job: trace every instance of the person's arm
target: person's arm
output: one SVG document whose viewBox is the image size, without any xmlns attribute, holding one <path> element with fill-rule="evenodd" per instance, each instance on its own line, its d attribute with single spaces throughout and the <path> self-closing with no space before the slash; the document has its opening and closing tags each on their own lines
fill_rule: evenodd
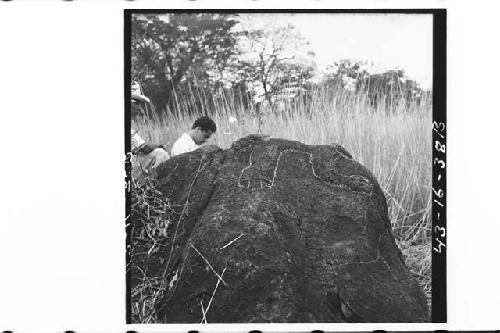
<svg viewBox="0 0 500 333">
<path fill-rule="evenodd" d="M 166 152 L 166 148 L 162 145 L 154 144 L 147 144 L 145 143 L 136 149 L 136 153 L 141 154 L 145 154 L 145 155 L 150 153 L 154 150 L 158 148 L 164 149 Z"/>
<path fill-rule="evenodd" d="M 163 145 L 147 144 L 145 140 L 144 140 L 138 135 L 137 131 L 132 130 L 131 133 L 132 153 L 135 154 L 142 154 L 146 155 L 150 153 L 155 149 L 160 148 L 166 150 L 164 146 Z"/>
</svg>

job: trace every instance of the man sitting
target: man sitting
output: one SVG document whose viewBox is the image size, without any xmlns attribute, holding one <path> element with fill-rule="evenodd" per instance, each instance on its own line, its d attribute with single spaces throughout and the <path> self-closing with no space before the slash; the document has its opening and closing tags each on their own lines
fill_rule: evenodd
<svg viewBox="0 0 500 333">
<path fill-rule="evenodd" d="M 173 156 L 193 151 L 197 149 L 212 136 L 212 134 L 216 132 L 216 125 L 214 121 L 210 118 L 206 116 L 202 116 L 195 121 L 191 129 L 187 132 L 182 135 L 174 144 L 171 151 L 171 156 Z"/>
<path fill-rule="evenodd" d="M 131 151 L 134 156 L 139 157 L 134 159 L 135 163 L 133 164 L 139 164 L 141 168 L 150 169 L 154 169 L 162 163 L 169 159 L 169 155 L 164 146 L 159 144 L 154 144 L 148 143 L 139 136 L 138 131 L 134 126 L 132 121 L 131 132 Z M 132 120 L 138 121 L 141 116 L 144 116 L 144 111 L 150 103 L 150 99 L 143 95 L 140 85 L 133 81 L 131 89 L 131 114 Z"/>
</svg>

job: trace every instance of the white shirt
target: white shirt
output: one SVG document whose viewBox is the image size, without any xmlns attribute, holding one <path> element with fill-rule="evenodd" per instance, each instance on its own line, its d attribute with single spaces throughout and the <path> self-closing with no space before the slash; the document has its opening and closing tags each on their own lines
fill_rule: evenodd
<svg viewBox="0 0 500 333">
<path fill-rule="evenodd" d="M 200 146 L 196 144 L 189 134 L 188 133 L 184 133 L 173 145 L 173 146 L 171 150 L 171 157 L 181 154 L 193 151 L 199 148 Z"/>
<path fill-rule="evenodd" d="M 131 130 L 131 147 L 132 153 L 135 153 L 139 147 L 140 149 L 140 147 L 145 144 L 145 141 L 139 136 L 137 131 L 132 129 Z"/>
</svg>

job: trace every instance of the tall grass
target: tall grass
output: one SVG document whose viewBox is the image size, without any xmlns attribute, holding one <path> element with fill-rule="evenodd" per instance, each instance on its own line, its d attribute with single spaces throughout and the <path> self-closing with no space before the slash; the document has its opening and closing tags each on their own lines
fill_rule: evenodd
<svg viewBox="0 0 500 333">
<path fill-rule="evenodd" d="M 419 103 L 414 101 L 410 102 L 390 96 L 383 102 L 375 105 L 371 103 L 367 92 L 350 92 L 340 89 L 333 90 L 318 88 L 311 92 L 311 98 L 305 103 L 286 104 L 282 111 L 266 111 L 258 117 L 253 109 L 246 110 L 242 103 L 226 96 L 210 103 L 216 104 L 216 110 L 211 116 L 217 124 L 217 131 L 210 143 L 226 149 L 236 140 L 249 134 L 260 132 L 279 138 L 294 140 L 313 145 L 338 143 L 348 150 L 355 159 L 373 172 L 386 196 L 389 208 L 389 215 L 396 240 L 414 277 L 421 283 L 430 303 L 431 281 L 431 247 L 430 243 L 431 215 L 431 151 L 432 101 L 425 96 Z M 162 115 L 138 121 L 134 124 L 143 138 L 150 142 L 164 144 L 169 147 L 188 129 L 200 114 L 188 115 L 188 110 L 200 109 L 200 101 L 205 97 L 198 92 L 196 105 L 193 96 L 177 97 L 175 107 Z M 238 121 L 231 122 L 231 116 Z"/>
</svg>

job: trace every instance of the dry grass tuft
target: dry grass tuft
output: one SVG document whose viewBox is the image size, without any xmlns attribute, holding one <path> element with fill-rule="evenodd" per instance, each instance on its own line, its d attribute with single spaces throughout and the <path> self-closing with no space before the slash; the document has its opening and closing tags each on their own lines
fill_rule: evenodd
<svg viewBox="0 0 500 333">
<path fill-rule="evenodd" d="M 165 201 L 161 192 L 157 190 L 155 181 L 143 174 L 137 178 L 133 178 L 131 192 L 131 207 L 130 222 L 131 242 L 130 246 L 131 260 L 128 267 L 130 271 L 132 283 L 131 298 L 131 318 L 133 323 L 153 323 L 158 322 L 155 309 L 157 302 L 170 288 L 164 277 L 165 270 L 155 270 L 158 263 L 152 262 L 148 265 L 142 264 L 150 261 L 151 255 L 161 250 L 169 236 L 172 216 L 172 208 L 169 203 Z"/>
</svg>

